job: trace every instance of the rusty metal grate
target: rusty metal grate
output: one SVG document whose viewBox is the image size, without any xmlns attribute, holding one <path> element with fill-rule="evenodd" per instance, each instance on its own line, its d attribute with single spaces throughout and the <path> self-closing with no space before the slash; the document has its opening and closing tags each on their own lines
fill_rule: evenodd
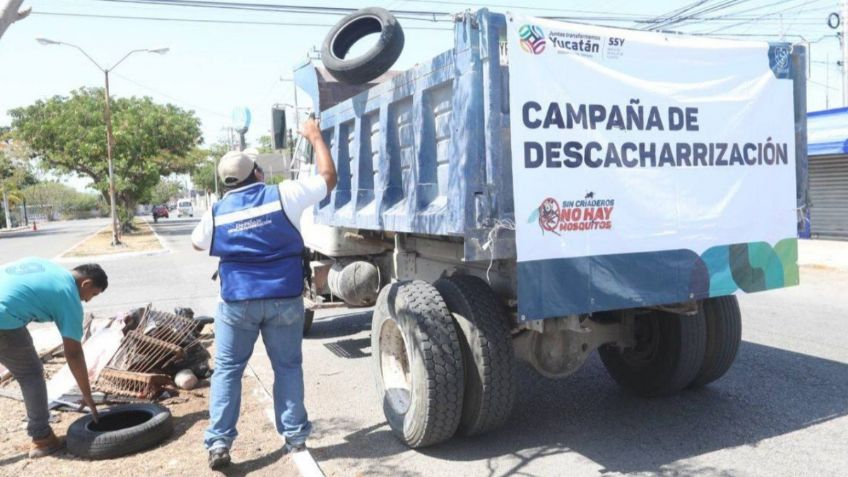
<svg viewBox="0 0 848 477">
<path fill-rule="evenodd" d="M 171 313 L 153 310 L 148 305 L 136 329 L 129 332 L 125 335 L 116 353 L 110 360 L 95 382 L 94 388 L 101 392 L 143 399 L 154 399 L 163 387 L 173 384 L 169 376 L 157 372 L 185 355 L 185 350 L 198 343 L 197 328 L 198 324 L 195 320 Z"/>
<path fill-rule="evenodd" d="M 113 394 L 126 396 L 139 399 L 150 400 L 154 399 L 160 392 L 163 387 L 172 383 L 171 379 L 168 375 L 121 371 L 107 368 L 103 370 L 97 382 L 97 386 L 98 390 L 108 394 Z"/>
</svg>

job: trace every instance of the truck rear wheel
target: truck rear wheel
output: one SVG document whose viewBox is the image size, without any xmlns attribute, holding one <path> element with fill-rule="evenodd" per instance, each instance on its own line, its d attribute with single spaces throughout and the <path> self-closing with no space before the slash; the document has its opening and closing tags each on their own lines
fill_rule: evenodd
<svg viewBox="0 0 848 477">
<path fill-rule="evenodd" d="M 635 321 L 635 346 L 623 349 L 609 344 L 599 347 L 599 353 L 602 361 L 610 375 L 619 385 L 639 395 L 646 396 L 658 396 L 674 394 L 693 382 L 703 365 L 706 341 L 705 319 L 701 310 L 696 315 L 684 315 L 658 311 L 653 311 L 648 315 L 637 317 Z"/>
<path fill-rule="evenodd" d="M 495 294 L 483 280 L 473 276 L 455 276 L 438 280 L 434 285 L 444 300 L 461 332 L 460 339 L 464 368 L 465 386 L 461 419 L 457 433 L 468 436 L 480 434 L 501 426 L 511 414 L 515 396 L 514 373 L 514 358 L 508 322 Z"/>
<path fill-rule="evenodd" d="M 387 420 L 394 434 L 407 445 L 414 448 L 429 446 L 447 440 L 453 436 L 460 422 L 464 387 L 462 354 L 458 335 L 450 312 L 436 289 L 424 281 L 395 282 L 383 288 L 378 297 L 372 319 L 372 353 L 378 394 Z"/>
<path fill-rule="evenodd" d="M 732 296 L 715 297 L 703 301 L 703 307 L 706 325 L 706 345 L 704 361 L 698 374 L 689 387 L 700 387 L 715 381 L 727 372 L 735 359 L 741 340 L 741 315 L 737 298 Z"/>
</svg>

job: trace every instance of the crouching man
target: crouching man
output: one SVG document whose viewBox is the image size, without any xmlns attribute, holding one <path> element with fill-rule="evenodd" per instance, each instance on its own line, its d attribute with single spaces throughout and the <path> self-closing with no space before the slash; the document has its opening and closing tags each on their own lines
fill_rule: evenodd
<svg viewBox="0 0 848 477">
<path fill-rule="evenodd" d="M 260 332 L 274 371 L 273 395 L 276 430 L 286 439 L 285 452 L 302 450 L 311 428 L 305 407 L 301 349 L 304 320 L 303 291 L 304 279 L 302 256 L 304 245 L 299 226 L 302 213 L 328 195 L 336 183 L 336 169 L 315 119 L 309 119 L 300 131 L 311 143 L 315 152 L 318 175 L 272 185 L 264 185 L 264 173 L 249 155 L 239 152 L 231 152 L 222 157 L 217 170 L 227 192 L 201 220 L 191 236 L 196 250 L 210 250 L 210 255 L 220 257 L 221 298 L 215 318 L 215 370 L 211 381 L 210 422 L 205 434 L 205 445 L 209 453 L 209 467 L 219 469 L 230 463 L 229 449 L 237 435 L 236 426 L 240 410 L 242 376 Z"/>
<path fill-rule="evenodd" d="M 53 432 L 48 422 L 49 416 L 46 385 L 42 364 L 26 326 L 31 322 L 54 322 L 63 338 L 64 352 L 68 365 L 81 391 L 85 405 L 90 409 L 96 422 L 97 412 L 91 393 L 87 367 L 81 343 L 83 335 L 83 310 L 81 302 L 87 302 L 104 291 L 108 285 L 108 277 L 98 264 L 81 265 L 69 271 L 47 260 L 36 258 L 27 258 L 0 266 L 0 363 L 8 369 L 19 383 L 24 400 L 28 420 L 27 431 L 32 441 L 29 453 L 30 459 L 48 455 L 62 448 L 64 444 Z"/>
</svg>

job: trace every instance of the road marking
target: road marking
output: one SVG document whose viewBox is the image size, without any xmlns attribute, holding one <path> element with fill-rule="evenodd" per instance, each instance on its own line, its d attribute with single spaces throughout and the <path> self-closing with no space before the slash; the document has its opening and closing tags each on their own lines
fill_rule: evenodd
<svg viewBox="0 0 848 477">
<path fill-rule="evenodd" d="M 157 239 L 162 247 L 169 252 L 173 250 L 172 249 L 166 245 L 165 241 L 162 238 L 156 231 L 155 228 L 151 222 L 147 219 L 146 218 L 142 218 L 143 221 L 147 223 L 154 235 Z"/>
</svg>

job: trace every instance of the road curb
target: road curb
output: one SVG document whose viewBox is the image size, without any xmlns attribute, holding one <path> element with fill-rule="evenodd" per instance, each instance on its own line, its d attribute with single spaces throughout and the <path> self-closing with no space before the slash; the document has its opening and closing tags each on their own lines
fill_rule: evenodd
<svg viewBox="0 0 848 477">
<path fill-rule="evenodd" d="M 173 251 L 163 243 L 161 238 L 145 219 L 140 219 L 147 224 L 159 243 L 163 249 L 159 250 L 132 252 L 127 252 L 108 254 L 71 257 L 64 257 L 64 255 L 98 234 L 103 230 L 112 226 L 110 225 L 105 226 L 95 231 L 54 257 L 53 261 L 60 263 L 85 262 L 97 262 L 110 261 L 119 259 L 146 256 L 153 256 L 169 254 Z"/>
<path fill-rule="evenodd" d="M 153 223 L 152 223 L 147 219 L 145 218 L 140 219 L 145 222 L 150 228 L 154 235 L 157 239 L 162 247 L 167 251 L 170 252 L 171 248 L 167 246 L 163 239 L 162 238 L 156 231 Z"/>
<path fill-rule="evenodd" d="M 326 477 L 326 476 L 308 449 L 291 454 L 291 459 L 299 473 L 303 477 Z M 276 430 L 276 416 L 273 407 L 273 397 L 270 391 L 267 389 L 250 363 L 248 361 L 247 368 L 260 385 L 260 389 L 256 390 L 255 392 L 261 400 L 272 405 L 265 408 L 265 414 Z"/>
</svg>

